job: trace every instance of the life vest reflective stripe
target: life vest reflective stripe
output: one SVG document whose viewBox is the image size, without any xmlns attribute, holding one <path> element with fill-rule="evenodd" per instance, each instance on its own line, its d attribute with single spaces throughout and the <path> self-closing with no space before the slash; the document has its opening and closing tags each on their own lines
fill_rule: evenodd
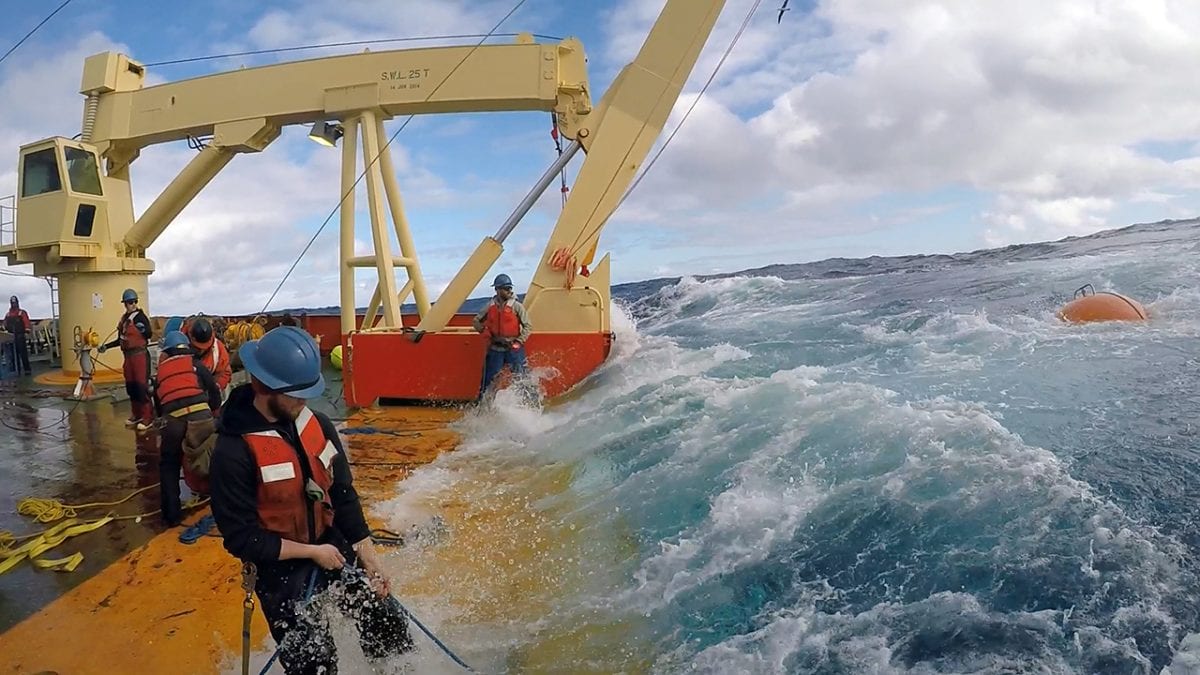
<svg viewBox="0 0 1200 675">
<path fill-rule="evenodd" d="M 193 364 L 193 358 L 190 354 L 176 355 L 164 355 L 160 359 L 157 371 L 157 383 L 156 392 L 164 413 L 197 404 L 207 403 L 207 395 L 202 386 Z"/>
<path fill-rule="evenodd" d="M 214 338 L 210 348 L 200 356 L 201 361 L 214 377 L 218 388 L 224 390 L 230 382 L 232 374 L 227 350 L 220 341 Z"/>
<path fill-rule="evenodd" d="M 521 331 L 521 325 L 515 311 L 510 303 L 506 302 L 502 308 L 493 301 L 488 309 L 485 325 L 491 337 L 508 338 L 515 338 L 519 336 Z"/>
<path fill-rule="evenodd" d="M 137 327 L 133 319 L 141 314 L 140 309 L 132 313 L 124 315 L 120 321 L 118 331 L 122 350 L 129 350 L 146 347 L 147 341 Z"/>
<path fill-rule="evenodd" d="M 201 355 L 201 362 L 208 368 L 210 372 L 214 372 L 221 360 L 220 343 L 214 339 L 210 348 Z"/>
<path fill-rule="evenodd" d="M 274 430 L 246 433 L 243 437 L 250 449 L 258 474 L 257 504 L 260 526 L 282 538 L 303 543 L 316 543 L 333 523 L 333 513 L 329 498 L 333 472 L 332 463 L 337 454 L 335 445 L 326 438 L 319 422 L 308 407 L 304 407 L 295 422 L 303 449 L 298 449 Z M 324 491 L 325 499 L 321 502 L 313 502 L 305 493 L 305 472 L 301 462 L 301 451 L 315 483 Z"/>
</svg>

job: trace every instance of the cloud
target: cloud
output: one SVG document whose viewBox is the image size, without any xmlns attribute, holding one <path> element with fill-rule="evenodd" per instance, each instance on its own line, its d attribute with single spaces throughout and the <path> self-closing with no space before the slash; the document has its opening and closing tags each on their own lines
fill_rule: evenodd
<svg viewBox="0 0 1200 675">
<path fill-rule="evenodd" d="M 1059 238 L 1069 235 L 1082 235 L 1102 228 L 1107 222 L 1105 217 L 1114 207 L 1113 200 L 1094 197 L 1072 197 L 1056 199 L 1033 199 L 1022 201 L 1003 194 L 998 201 L 998 211 L 984 213 L 984 220 L 989 226 L 984 235 L 985 242 L 990 246 L 1000 246 L 1032 238 L 1039 239 Z"/>
<path fill-rule="evenodd" d="M 106 50 L 126 48 L 100 33 L 90 31 L 71 44 L 49 46 L 30 41 L 0 66 L 0 90 L 5 92 L 4 114 L 0 116 L 0 197 L 16 194 L 19 146 L 55 135 L 72 136 L 79 132 L 84 102 L 78 91 L 83 61 L 88 55 Z M 29 266 L 8 267 L 0 257 L 0 285 L 4 299 L 13 294 L 21 296 L 23 306 L 35 317 L 49 317 L 51 308 L 49 287 L 46 281 L 28 276 L 31 271 Z"/>
<path fill-rule="evenodd" d="M 247 33 L 247 40 L 256 48 L 272 48 L 302 45 L 394 38 L 400 36 L 425 36 L 485 34 L 511 9 L 511 4 L 494 0 L 469 2 L 465 0 L 409 0 L 405 2 L 390 0 L 352 0 L 339 4 L 336 12 L 330 12 L 330 4 L 313 0 L 303 0 L 286 9 L 276 9 L 266 12 Z M 502 32 L 512 32 L 515 26 L 508 26 Z"/>
<path fill-rule="evenodd" d="M 1146 142 L 1177 142 L 1193 154 L 1200 135 L 1200 111 L 1190 67 L 1200 56 L 1200 44 L 1193 37 L 1200 24 L 1200 4 L 1107 0 L 1091 3 L 1049 3 L 1032 0 L 961 2 L 950 0 L 825 0 L 809 14 L 790 13 L 779 27 L 762 12 L 738 49 L 740 66 L 731 61 L 619 217 L 661 223 L 736 222 L 745 210 L 767 206 L 773 227 L 756 230 L 758 237 L 796 236 L 822 229 L 813 217 L 847 222 L 860 231 L 871 227 L 854 209 L 865 200 L 958 187 L 983 194 L 981 239 L 991 243 L 1079 234 L 1109 225 L 1107 216 L 1154 193 L 1161 204 L 1200 186 L 1194 155 L 1168 161 L 1147 153 Z M 650 19 L 662 1 L 630 0 L 613 13 L 615 53 L 629 53 L 630 25 Z M 797 78 L 776 89 L 769 105 L 760 111 L 741 82 L 777 83 L 788 72 Z M 701 60 L 710 60 L 729 44 L 715 32 Z M 692 99 L 684 95 L 676 107 L 668 132 Z M 742 18 L 731 2 L 721 24 Z"/>
<path fill-rule="evenodd" d="M 1130 0 L 1061 3 L 1027 0 L 823 0 L 801 4 L 778 25 L 766 2 L 681 130 L 608 227 L 601 246 L 625 260 L 615 272 L 622 279 L 652 275 L 659 267 L 685 274 L 709 253 L 763 265 L 800 251 L 869 255 L 898 237 L 879 233 L 900 226 L 920 237 L 922 222 L 962 216 L 962 240 L 991 245 L 1060 237 L 1114 225 L 1129 212 L 1169 218 L 1194 214 L 1200 189 L 1200 104 L 1193 95 L 1192 66 L 1200 55 L 1200 4 Z M 338 153 L 313 147 L 291 129 L 264 154 L 239 156 L 149 251 L 160 267 L 151 280 L 152 310 L 246 312 L 258 310 L 338 199 Z M 521 127 L 512 115 L 418 118 L 393 146 L 405 201 L 431 288 L 446 282 L 482 234 L 492 234 L 553 155 L 544 118 Z M 331 13 L 327 4 L 304 0 L 250 15 L 249 30 L 217 51 L 413 35 L 483 33 L 511 8 L 510 2 L 356 0 Z M 0 195 L 14 192 L 17 148 L 25 142 L 78 130 L 83 98 L 76 94 L 83 57 L 109 48 L 131 51 L 95 31 L 61 44 L 28 44 L 0 67 L 6 106 L 0 125 Z M 530 4 L 500 29 L 584 35 L 596 96 L 620 66 L 635 55 L 665 0 L 621 0 L 583 12 Z M 336 303 L 336 216 L 271 306 Z M 753 0 L 729 0 L 656 149 L 674 129 L 719 61 Z M 501 265 L 516 276 L 528 276 L 561 203 L 552 186 L 517 232 Z M 148 149 L 134 165 L 135 203 L 140 212 L 193 153 L 180 143 Z M 30 296 L 31 311 L 49 311 L 43 281 L 4 276 L 3 284 Z M 360 193 L 356 249 L 369 248 L 364 197 Z M 248 59 L 250 65 L 308 53 Z M 912 246 L 933 251 L 932 235 Z M 567 175 L 572 188 L 581 157 Z"/>
<path fill-rule="evenodd" d="M 306 140 L 304 129 L 290 128 L 264 152 L 238 155 L 180 215 L 147 252 L 157 267 L 150 279 L 149 309 L 163 313 L 252 313 L 261 309 L 316 229 L 339 202 L 340 152 L 320 148 Z M 15 193 L 18 149 L 23 144 L 52 135 L 73 136 L 79 129 L 83 98 L 76 92 L 84 57 L 106 49 L 129 51 L 100 33 L 87 34 L 68 50 L 27 51 L 0 69 L 0 86 L 12 100 L 0 123 L 0 156 L 10 158 L 0 171 L 0 195 Z M 337 303 L 337 219 L 336 214 L 270 306 L 274 308 Z M 140 215 L 195 154 L 181 142 L 147 148 L 132 166 L 135 214 Z M 407 210 L 443 208 L 471 201 L 458 198 L 440 177 L 416 163 L 402 138 L 391 146 Z M 4 295 L 19 294 L 32 314 L 45 317 L 51 310 L 46 281 L 28 276 L 30 266 L 1 267 Z M 358 238 L 369 241 L 365 186 L 359 185 Z"/>
</svg>

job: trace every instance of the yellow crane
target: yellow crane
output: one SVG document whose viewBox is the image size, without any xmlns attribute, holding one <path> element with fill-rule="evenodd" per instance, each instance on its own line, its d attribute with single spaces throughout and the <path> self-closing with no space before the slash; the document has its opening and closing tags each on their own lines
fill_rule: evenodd
<svg viewBox="0 0 1200 675">
<path fill-rule="evenodd" d="M 524 298 L 535 332 L 529 343 L 530 364 L 552 369 L 543 389 L 552 396 L 575 385 L 606 359 L 611 345 L 609 261 L 607 254 L 583 277 L 576 274 L 592 261 L 601 231 L 655 143 L 725 3 L 721 0 L 667 0 L 640 51 L 597 103 L 593 103 L 582 42 L 573 38 L 543 45 L 524 33 L 513 44 L 441 47 L 359 53 L 248 68 L 146 87 L 146 67 L 122 53 L 105 52 L 85 59 L 80 92 L 86 97 L 80 140 L 54 137 L 21 146 L 14 243 L 0 247 L 10 264 L 33 264 L 35 274 L 58 279 L 63 371 L 78 375 L 81 363 L 69 343 L 75 326 L 104 333 L 121 317 L 120 295 L 125 287 L 136 290 L 149 311 L 148 276 L 155 270 L 147 250 L 182 211 L 236 155 L 265 151 L 287 125 L 312 125 L 311 137 L 328 145 L 342 144 L 340 227 L 340 314 L 348 403 L 364 406 L 382 397 L 450 400 L 475 398 L 484 343 L 456 313 L 502 253 L 504 241 L 550 183 L 580 149 L 586 156 Z M 401 115 L 495 111 L 550 111 L 568 145 L 493 236 L 484 238 L 435 302 L 426 286 L 382 125 Z M 129 171 L 143 147 L 199 137 L 210 140 L 137 219 L 134 215 Z M 364 176 L 374 252 L 368 256 L 354 255 L 355 181 Z M 355 316 L 355 275 L 358 268 L 374 268 L 378 283 L 366 316 Z M 400 309 L 411 294 L 417 315 L 402 317 Z M 406 282 L 398 285 L 396 267 L 406 270 Z M 365 173 L 359 173 L 359 144 Z"/>
</svg>

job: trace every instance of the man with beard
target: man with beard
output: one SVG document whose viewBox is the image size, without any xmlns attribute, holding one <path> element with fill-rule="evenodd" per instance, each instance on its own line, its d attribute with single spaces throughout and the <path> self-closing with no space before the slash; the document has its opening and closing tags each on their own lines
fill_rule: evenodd
<svg viewBox="0 0 1200 675">
<path fill-rule="evenodd" d="M 218 437 L 210 467 L 212 510 L 226 549 L 234 556 L 254 566 L 257 577 L 253 585 L 287 673 L 337 673 L 336 649 L 326 622 L 304 607 L 305 601 L 337 582 L 339 610 L 357 620 L 363 653 L 374 660 L 413 649 L 406 621 L 395 603 L 383 601 L 391 591 L 375 551 L 341 442 L 333 423 L 326 416 L 307 407 L 306 399 L 319 396 L 324 388 L 320 355 L 315 340 L 300 328 L 281 326 L 242 346 L 237 352 L 252 381 L 232 390 L 218 422 Z M 345 571 L 346 567 L 360 567 L 366 576 Z"/>
<path fill-rule="evenodd" d="M 489 343 L 485 358 L 485 368 L 478 396 L 481 400 L 494 380 L 507 365 L 513 375 L 525 372 L 527 363 L 524 345 L 531 333 L 531 325 L 525 306 L 516 299 L 511 278 L 505 274 L 499 274 L 493 284 L 496 294 L 487 305 L 478 311 L 473 320 L 475 330 L 487 336 Z"/>
</svg>

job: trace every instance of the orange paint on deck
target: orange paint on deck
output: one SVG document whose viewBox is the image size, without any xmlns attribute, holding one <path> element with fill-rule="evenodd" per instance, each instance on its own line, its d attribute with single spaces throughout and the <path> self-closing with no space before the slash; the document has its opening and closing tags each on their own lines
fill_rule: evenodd
<svg viewBox="0 0 1200 675">
<path fill-rule="evenodd" d="M 34 379 L 38 384 L 49 386 L 57 386 L 74 387 L 79 377 L 79 373 L 58 369 L 38 374 Z M 117 384 L 124 382 L 124 375 L 119 371 L 97 369 L 93 376 L 93 385 Z"/>
<path fill-rule="evenodd" d="M 218 537 L 204 537 L 191 546 L 179 543 L 177 529 L 159 534 L 0 636 L 0 672 L 81 674 L 96 673 L 219 673 L 223 666 L 236 669 L 240 663 L 242 608 L 240 563 L 225 551 Z M 345 440 L 357 486 L 365 506 L 394 496 L 398 483 L 415 469 L 457 446 L 459 436 L 445 426 L 462 416 L 455 408 L 411 408 L 364 409 L 352 415 L 345 425 Z M 252 651 L 261 652 L 274 647 L 257 604 L 252 623 Z M 86 555 L 88 538 L 104 535 L 98 532 L 69 540 Z M 371 527 L 387 526 L 372 519 Z"/>
<path fill-rule="evenodd" d="M 62 675 L 96 673 L 195 673 L 218 672 L 218 664 L 240 650 L 241 614 L 240 564 L 224 551 L 219 538 L 205 537 L 192 546 L 179 543 L 177 529 L 159 535 L 0 636 L 0 660 L 8 672 L 25 673 L 56 672 Z M 262 649 L 268 628 L 256 609 L 252 631 L 254 649 Z M 72 542 L 86 542 L 82 536 Z"/>
<path fill-rule="evenodd" d="M 357 490 L 364 503 L 375 503 L 394 496 L 397 482 L 409 476 L 417 467 L 433 461 L 442 453 L 451 451 L 460 443 L 458 434 L 446 427 L 461 417 L 462 412 L 454 408 L 422 407 L 397 407 L 393 408 L 367 409 L 356 412 L 346 423 L 344 437 L 351 464 Z M 384 525 L 372 522 L 372 527 Z"/>
</svg>

